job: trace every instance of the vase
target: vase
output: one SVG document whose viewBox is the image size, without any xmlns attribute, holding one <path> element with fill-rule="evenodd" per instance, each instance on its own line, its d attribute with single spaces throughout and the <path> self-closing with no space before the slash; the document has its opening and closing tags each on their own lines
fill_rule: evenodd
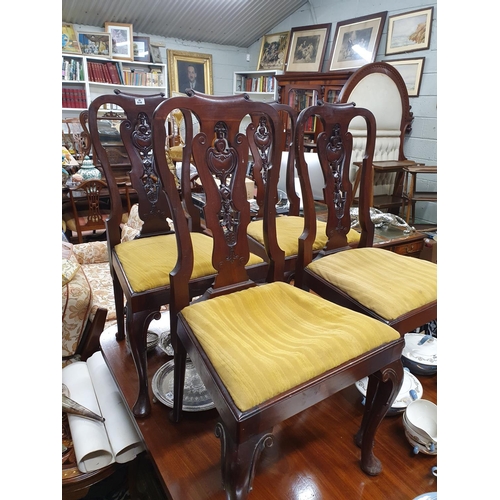
<svg viewBox="0 0 500 500">
<path fill-rule="evenodd" d="M 94 166 L 92 161 L 89 156 L 85 156 L 81 166 L 77 173 L 82 177 L 84 181 L 91 179 L 101 179 L 102 175 L 98 168 Z"/>
</svg>

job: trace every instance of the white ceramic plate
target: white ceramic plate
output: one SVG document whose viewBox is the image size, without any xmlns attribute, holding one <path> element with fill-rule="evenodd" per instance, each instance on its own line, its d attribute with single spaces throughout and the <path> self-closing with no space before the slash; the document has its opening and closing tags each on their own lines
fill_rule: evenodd
<svg viewBox="0 0 500 500">
<path fill-rule="evenodd" d="M 433 366 L 437 366 L 437 339 L 434 337 L 419 333 L 407 333 L 405 336 L 405 347 L 403 348 L 402 355 L 412 361 L 422 364 Z M 419 344 L 425 337 L 429 338 L 425 342 L 420 345 Z"/>
<path fill-rule="evenodd" d="M 425 493 L 414 498 L 413 500 L 437 500 L 437 492 L 428 492 L 430 493 Z"/>
<path fill-rule="evenodd" d="M 195 369 L 189 358 L 186 363 L 185 382 L 183 400 L 183 411 L 193 412 L 204 411 L 214 408 L 214 404 L 201 379 Z M 173 407 L 173 395 L 174 361 L 172 360 L 160 367 L 154 375 L 152 381 L 152 391 L 157 400 L 171 408 Z"/>
<path fill-rule="evenodd" d="M 401 389 L 390 410 L 392 412 L 403 412 L 409 403 L 416 399 L 420 399 L 423 394 L 423 389 L 419 380 L 405 368 L 404 371 L 404 377 Z M 363 396 L 366 396 L 366 393 L 368 381 L 368 376 L 354 383 Z M 410 391 L 414 391 L 415 398 L 412 398 Z"/>
</svg>

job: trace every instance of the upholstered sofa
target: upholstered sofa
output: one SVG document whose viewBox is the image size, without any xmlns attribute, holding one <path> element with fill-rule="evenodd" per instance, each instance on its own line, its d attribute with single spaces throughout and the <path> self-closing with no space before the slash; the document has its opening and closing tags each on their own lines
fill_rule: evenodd
<svg viewBox="0 0 500 500">
<path fill-rule="evenodd" d="M 63 365 L 73 359 L 85 359 L 99 349 L 99 337 L 103 330 L 116 323 L 116 315 L 112 282 L 109 265 L 107 241 L 96 241 L 87 243 L 73 244 L 63 241 L 62 270 L 62 351 Z M 139 233 L 143 223 L 138 215 L 137 205 L 133 205 L 127 222 L 122 228 L 122 241 L 133 239 Z"/>
</svg>

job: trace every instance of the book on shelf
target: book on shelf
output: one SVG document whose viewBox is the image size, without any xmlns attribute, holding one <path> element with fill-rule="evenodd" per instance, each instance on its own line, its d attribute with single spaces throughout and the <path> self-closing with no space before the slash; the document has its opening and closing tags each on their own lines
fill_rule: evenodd
<svg viewBox="0 0 500 500">
<path fill-rule="evenodd" d="M 132 460 L 145 449 L 144 445 L 128 411 L 125 403 L 100 351 L 98 351 L 85 362 L 80 361 L 72 363 L 62 369 L 62 381 L 69 390 L 69 397 L 79 404 L 105 418 L 104 422 L 97 421 L 74 414 L 68 414 L 68 419 L 75 452 L 78 469 L 82 472 L 93 472 L 114 463 L 125 463 Z"/>
<path fill-rule="evenodd" d="M 62 108 L 80 108 L 82 109 L 87 108 L 87 103 L 85 90 L 81 88 L 76 88 L 62 87 Z"/>
</svg>

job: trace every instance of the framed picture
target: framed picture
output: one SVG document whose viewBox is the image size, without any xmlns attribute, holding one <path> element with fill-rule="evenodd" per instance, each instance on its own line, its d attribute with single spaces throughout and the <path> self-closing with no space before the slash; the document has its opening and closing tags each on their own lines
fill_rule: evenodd
<svg viewBox="0 0 500 500">
<path fill-rule="evenodd" d="M 163 47 L 163 45 L 154 43 L 150 43 L 151 58 L 151 62 L 156 63 L 163 63 L 162 57 L 161 56 L 160 47 Z"/>
<path fill-rule="evenodd" d="M 196 91 L 207 94 L 213 94 L 212 58 L 212 54 L 205 54 L 172 50 L 167 50 L 167 56 L 169 68 L 168 75 L 171 95 L 175 92 L 183 92 L 187 89 L 193 89 Z"/>
<path fill-rule="evenodd" d="M 392 16 L 389 17 L 388 24 L 386 55 L 428 49 L 430 44 L 430 35 L 433 11 L 433 6 L 425 9 Z"/>
<path fill-rule="evenodd" d="M 95 32 L 78 32 L 78 39 L 80 44 L 81 50 L 84 55 L 100 56 L 105 57 L 111 57 L 111 53 L 110 49 L 111 43 L 111 36 L 109 33 Z"/>
<path fill-rule="evenodd" d="M 287 54 L 290 36 L 290 32 L 280 32 L 282 33 L 268 34 L 263 37 L 257 66 L 257 70 L 284 70 L 285 64 L 285 59 Z"/>
<path fill-rule="evenodd" d="M 357 69 L 369 63 L 374 62 L 381 36 L 387 14 L 387 11 L 344 21 L 337 23 L 336 31 L 333 40 L 333 48 L 330 60 L 329 71 Z"/>
<path fill-rule="evenodd" d="M 395 60 L 386 60 L 385 62 L 395 67 L 401 75 L 406 85 L 409 97 L 415 97 L 419 95 L 420 86 L 421 82 L 425 58 L 421 58 L 414 58 Z"/>
<path fill-rule="evenodd" d="M 106 22 L 105 25 L 105 31 L 111 34 L 111 54 L 114 59 L 127 60 L 134 61 L 133 42 L 133 24 L 126 24 Z"/>
<path fill-rule="evenodd" d="M 73 24 L 62 23 L 62 52 L 76 54 L 81 54 L 81 48 L 76 35 Z"/>
<path fill-rule="evenodd" d="M 150 48 L 150 38 L 146 36 L 133 36 L 133 45 L 134 61 L 149 62 L 151 61 Z"/>
<path fill-rule="evenodd" d="M 321 68 L 331 27 L 331 23 L 292 28 L 290 35 L 290 39 L 288 53 L 286 61 L 286 72 L 318 72 Z"/>
</svg>

